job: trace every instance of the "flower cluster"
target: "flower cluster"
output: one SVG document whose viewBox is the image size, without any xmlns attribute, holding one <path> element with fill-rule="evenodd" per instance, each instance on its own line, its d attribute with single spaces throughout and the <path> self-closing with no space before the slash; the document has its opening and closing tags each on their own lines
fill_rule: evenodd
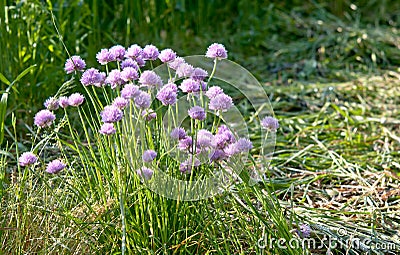
<svg viewBox="0 0 400 255">
<path fill-rule="evenodd" d="M 96 93 L 102 93 L 107 100 L 107 105 L 98 104 L 95 108 L 102 107 L 97 112 L 102 123 L 93 126 L 98 128 L 97 132 L 101 136 L 110 138 L 125 132 L 123 128 L 132 118 L 143 124 L 130 128 L 135 129 L 141 129 L 142 133 L 158 128 L 155 132 L 161 132 L 162 120 L 158 118 L 166 111 L 173 116 L 174 121 L 177 117 L 178 111 L 179 95 L 185 95 L 190 106 L 186 109 L 191 125 L 191 129 L 178 126 L 171 131 L 168 137 L 180 152 L 184 153 L 187 157 L 179 163 L 179 169 L 181 173 L 192 173 L 194 169 L 201 167 L 203 162 L 198 159 L 206 158 L 209 165 L 220 165 L 230 160 L 237 155 L 248 153 L 254 146 L 248 138 L 238 137 L 226 124 L 213 124 L 210 131 L 206 128 L 210 126 L 210 118 L 219 118 L 234 106 L 232 98 L 225 93 L 223 89 L 210 83 L 218 62 L 229 57 L 223 44 L 214 43 L 208 47 L 205 56 L 214 60 L 214 68 L 210 73 L 202 68 L 193 66 L 171 49 L 160 50 L 155 46 L 150 44 L 143 47 L 134 44 L 127 48 L 117 45 L 102 49 L 95 55 L 99 66 L 86 69 L 85 61 L 80 56 L 73 56 L 67 59 L 65 66 L 66 73 L 80 76 L 79 80 L 91 100 L 95 99 L 99 100 Z M 38 112 L 35 117 L 34 122 L 39 128 L 50 127 L 56 118 L 54 111 L 60 108 L 79 107 L 84 103 L 85 97 L 79 93 L 73 93 L 69 96 L 51 97 L 44 102 L 45 109 Z M 148 149 L 158 147 L 148 141 L 141 145 L 141 162 L 136 171 L 139 177 L 145 180 L 150 180 L 153 175 L 152 165 L 161 163 L 164 153 L 158 154 L 156 149 Z M 263 128 L 275 133 L 279 126 L 278 121 L 271 117 L 266 117 L 261 122 Z M 46 171 L 50 173 L 56 173 L 65 168 L 65 164 L 58 159 L 49 163 Z M 23 154 L 20 158 L 20 166 L 32 165 L 38 158 L 33 154 Z M 153 67 L 157 62 L 163 64 L 168 71 L 169 79 L 163 79 Z M 93 88 L 94 93 L 88 89 L 89 85 Z M 151 137 L 151 134 L 146 133 L 146 137 Z M 146 70 L 145 66 L 152 67 Z"/>
</svg>

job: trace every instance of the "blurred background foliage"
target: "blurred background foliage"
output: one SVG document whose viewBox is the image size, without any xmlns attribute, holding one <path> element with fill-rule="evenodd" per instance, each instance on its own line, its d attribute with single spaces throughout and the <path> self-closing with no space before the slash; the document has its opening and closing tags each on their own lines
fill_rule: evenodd
<svg viewBox="0 0 400 255">
<path fill-rule="evenodd" d="M 151 43 L 160 48 L 173 48 L 182 56 L 187 55 L 204 54 L 207 46 L 216 41 L 225 44 L 230 54 L 231 59 L 246 67 L 263 81 L 273 81 L 285 84 L 295 80 L 321 79 L 331 81 L 352 79 L 358 72 L 369 73 L 379 73 L 380 69 L 396 69 L 400 63 L 400 39 L 399 35 L 400 13 L 400 1 L 393 0 L 333 1 L 274 1 L 220 0 L 198 1 L 182 0 L 110 1 L 100 0 L 16 1 L 0 0 L 0 50 L 1 54 L 0 73 L 10 81 L 28 67 L 36 63 L 35 68 L 15 85 L 9 97 L 7 116 L 12 112 L 17 116 L 18 127 L 26 130 L 32 125 L 34 112 L 42 108 L 43 100 L 54 94 L 67 77 L 63 70 L 64 63 L 68 55 L 59 40 L 52 22 L 50 10 L 52 10 L 61 35 L 71 55 L 80 55 L 86 60 L 88 65 L 96 65 L 95 55 L 100 49 L 117 44 L 127 47 L 135 43 L 142 45 Z M 3 92 L 7 87 L 3 81 L 0 88 Z M 6 118 L 6 126 L 10 122 L 10 118 Z M 20 137 L 27 132 L 19 132 Z"/>
</svg>

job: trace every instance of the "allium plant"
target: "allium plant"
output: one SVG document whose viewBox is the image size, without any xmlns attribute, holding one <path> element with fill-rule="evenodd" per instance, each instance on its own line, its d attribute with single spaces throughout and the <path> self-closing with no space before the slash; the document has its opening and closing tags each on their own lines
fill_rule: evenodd
<svg viewBox="0 0 400 255">
<path fill-rule="evenodd" d="M 192 65 L 171 49 L 160 50 L 154 45 L 141 46 L 134 44 L 127 48 L 117 45 L 101 50 L 94 56 L 98 62 L 97 66 L 87 67 L 85 61 L 79 56 L 73 56 L 66 61 L 65 68 L 66 74 L 77 74 L 79 82 L 85 93 L 72 92 L 69 96 L 53 96 L 46 100 L 44 105 L 47 109 L 39 111 L 35 117 L 35 124 L 42 129 L 55 125 L 56 111 L 63 110 L 68 124 L 71 125 L 69 118 L 72 107 L 76 107 L 88 145 L 87 149 L 103 148 L 118 166 L 140 169 L 151 169 L 157 175 L 157 170 L 182 180 L 191 179 L 195 176 L 203 176 L 213 174 L 219 169 L 226 169 L 235 160 L 248 155 L 253 148 L 252 142 L 246 137 L 241 137 L 224 123 L 224 115 L 234 107 L 232 97 L 225 93 L 222 88 L 214 84 L 213 77 L 218 67 L 217 63 L 229 57 L 224 45 L 215 43 L 208 47 L 205 57 L 214 63 L 210 73 L 202 67 Z M 275 118 L 268 116 L 261 120 L 261 126 L 271 132 L 276 132 L 279 125 Z M 72 136 L 76 137 L 72 127 L 68 127 Z M 144 180 L 150 181 L 152 175 L 147 174 Z M 84 103 L 90 103 L 88 110 L 84 110 Z M 99 162 L 99 158 L 92 158 L 91 162 Z M 88 155 L 96 156 L 96 152 L 91 151 Z M 90 140 L 100 144 L 91 145 Z M 182 114 L 187 115 L 188 119 L 182 118 Z M 82 165 L 86 164 L 81 156 Z M 51 169 L 47 172 L 58 173 Z M 157 154 L 157 161 L 152 161 Z M 184 103 L 185 110 L 180 106 Z M 152 67 L 162 64 L 156 68 Z M 94 133 L 95 137 L 90 136 Z"/>
<path fill-rule="evenodd" d="M 205 185 L 210 185 L 222 175 L 237 179 L 242 166 L 255 161 L 251 154 L 254 149 L 253 143 L 247 135 L 240 135 L 227 121 L 234 107 L 233 100 L 213 79 L 219 64 L 229 56 L 222 44 L 212 44 L 208 49 L 203 60 L 211 63 L 212 69 L 205 70 L 204 66 L 199 67 L 188 62 L 171 49 L 160 50 L 152 44 L 144 47 L 134 44 L 126 49 L 119 45 L 106 49 L 102 49 L 94 56 L 88 56 L 97 59 L 98 65 L 87 68 L 85 62 L 80 56 L 73 56 L 66 61 L 65 68 L 66 73 L 73 75 L 82 93 L 64 90 L 44 102 L 45 109 L 41 110 L 35 115 L 34 122 L 39 132 L 45 128 L 47 133 L 52 130 L 63 157 L 52 161 L 43 159 L 47 166 L 46 171 L 54 176 L 67 174 L 74 169 L 72 165 L 86 176 L 92 196 L 105 199 L 105 183 L 113 183 L 109 191 L 119 202 L 121 214 L 125 215 L 127 193 L 132 192 L 140 185 L 146 185 L 154 191 L 169 198 L 195 200 L 209 197 L 222 189 L 214 185 L 212 189 L 194 190 L 189 187 L 174 187 L 170 179 L 188 182 L 195 182 L 207 178 L 215 178 L 210 182 L 205 181 Z M 38 157 L 44 156 L 41 149 L 38 154 L 26 153 L 21 156 L 19 162 L 20 166 L 34 165 Z M 271 116 L 262 120 L 262 126 L 269 131 L 275 132 L 279 125 Z M 122 235 L 126 236 L 125 221 L 122 217 Z M 70 134 L 63 140 L 59 134 L 63 130 Z M 122 250 L 127 245 L 123 239 Z M 187 197 L 181 197 L 183 191 Z M 245 161 L 249 156 L 252 161 Z"/>
</svg>

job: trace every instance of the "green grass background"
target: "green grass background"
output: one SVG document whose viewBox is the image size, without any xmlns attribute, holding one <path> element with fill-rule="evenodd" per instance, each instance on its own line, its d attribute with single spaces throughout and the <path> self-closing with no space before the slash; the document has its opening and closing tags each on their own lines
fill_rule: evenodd
<svg viewBox="0 0 400 255">
<path fill-rule="evenodd" d="M 4 140 L 1 153 L 0 195 L 2 202 L 1 227 L 13 227 L 13 218 L 20 212 L 13 202 L 10 190 L 16 163 L 16 148 L 22 151 L 30 147 L 35 132 L 32 127 L 34 114 L 43 107 L 43 101 L 58 90 L 67 77 L 62 69 L 68 56 L 56 33 L 50 13 L 51 9 L 63 40 L 71 55 L 81 55 L 89 65 L 95 64 L 95 54 L 99 49 L 118 44 L 126 46 L 136 43 L 143 45 L 151 43 L 161 48 L 174 48 L 180 56 L 202 54 L 213 41 L 223 43 L 229 51 L 229 58 L 249 69 L 263 83 L 282 127 L 278 134 L 277 146 L 272 165 L 270 186 L 274 189 L 282 209 L 277 218 L 284 217 L 291 223 L 302 221 L 312 224 L 321 231 L 333 235 L 330 229 L 343 226 L 351 233 L 361 233 L 382 242 L 396 242 L 400 239 L 399 228 L 400 116 L 400 1 L 377 1 L 180 1 L 165 0 L 141 1 L 12 1 L 0 0 L 0 56 L 1 90 L 3 94 L 9 86 L 6 81 L 14 81 L 24 70 L 35 65 L 9 89 L 5 113 Z M 261 222 L 267 223 L 268 216 L 253 214 L 257 207 L 250 206 L 255 200 L 264 205 L 268 203 L 260 190 L 250 191 L 248 198 L 244 189 L 235 196 L 226 196 L 226 205 L 213 201 L 195 206 L 189 203 L 182 206 L 197 211 L 212 207 L 210 215 L 199 214 L 194 220 L 191 238 L 182 243 L 179 226 L 171 231 L 175 237 L 168 246 L 156 252 L 188 254 L 196 247 L 201 254 L 260 254 L 254 244 L 265 229 L 259 227 Z M 58 215 L 59 224 L 54 225 L 32 212 L 39 212 L 50 217 L 51 213 L 33 201 L 24 213 L 26 222 L 32 222 L 32 226 L 24 225 L 23 232 L 15 236 L 8 231 L 0 230 L 1 253 L 8 254 L 16 247 L 27 253 L 52 253 L 58 250 L 36 241 L 44 235 L 35 227 L 73 235 L 67 243 L 81 252 L 95 249 L 97 245 L 81 246 L 87 236 L 98 237 L 98 250 L 109 248 L 118 254 L 119 232 L 108 227 L 99 235 L 97 229 L 88 227 L 94 214 L 98 213 L 108 219 L 107 210 L 119 212 L 106 202 L 101 206 L 95 201 L 89 201 L 91 212 L 85 216 L 86 222 L 77 222 L 74 215 Z M 52 200 L 45 189 L 40 189 L 31 198 L 45 197 L 47 202 Z M 149 208 L 155 214 L 172 210 L 166 202 L 165 209 Z M 137 234 L 140 241 L 139 248 L 148 245 L 141 234 Z M 208 221 L 207 228 L 200 230 L 194 227 Z M 152 205 L 166 201 L 155 196 Z M 220 223 L 235 214 L 226 226 Z M 186 223 L 190 220 L 184 214 L 179 219 Z M 342 250 L 333 254 L 348 254 Z M 268 254 L 279 254 L 272 249 Z M 326 250 L 313 253 L 326 254 Z M 74 223 L 66 227 L 68 220 Z M 80 204 L 71 213 L 80 209 Z"/>
</svg>

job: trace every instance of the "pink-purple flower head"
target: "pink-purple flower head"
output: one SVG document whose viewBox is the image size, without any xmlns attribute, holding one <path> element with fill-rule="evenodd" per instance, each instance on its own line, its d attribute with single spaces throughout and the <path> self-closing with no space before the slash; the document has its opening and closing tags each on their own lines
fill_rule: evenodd
<svg viewBox="0 0 400 255">
<path fill-rule="evenodd" d="M 176 74 L 177 74 L 179 78 L 184 77 L 190 77 L 192 74 L 194 70 L 194 67 L 191 65 L 187 63 L 181 63 L 176 70 Z"/>
<path fill-rule="evenodd" d="M 268 116 L 261 120 L 261 126 L 266 129 L 272 132 L 276 132 L 279 127 L 279 123 L 277 119 L 273 117 L 269 116 Z"/>
<path fill-rule="evenodd" d="M 51 111 L 47 110 L 42 110 L 37 113 L 36 114 L 34 118 L 34 124 L 41 128 L 48 127 L 52 124 L 56 117 L 55 116 Z"/>
<path fill-rule="evenodd" d="M 179 127 L 176 127 L 178 128 L 174 128 L 171 132 L 170 135 L 172 139 L 178 140 L 183 139 L 187 137 L 186 132 L 183 128 Z"/>
<path fill-rule="evenodd" d="M 227 57 L 227 52 L 224 45 L 216 43 L 212 43 L 208 48 L 206 53 L 206 57 L 217 59 L 226 59 Z"/>
<path fill-rule="evenodd" d="M 168 61 L 168 65 L 171 69 L 176 70 L 177 70 L 177 69 L 181 64 L 185 63 L 185 60 L 181 57 L 177 57 L 173 60 L 175 61 L 169 62 Z"/>
<path fill-rule="evenodd" d="M 210 87 L 205 94 L 206 94 L 206 96 L 210 99 L 214 98 L 218 95 L 223 94 L 223 89 L 218 86 L 212 86 L 214 87 Z"/>
<path fill-rule="evenodd" d="M 103 111 L 100 114 L 101 117 L 103 122 L 106 123 L 111 123 L 119 121 L 123 118 L 123 114 L 122 110 L 117 107 L 113 105 L 107 105 L 109 106 L 105 106 Z"/>
<path fill-rule="evenodd" d="M 156 46 L 149 44 L 151 45 L 146 45 L 143 49 L 143 53 L 142 53 L 144 61 L 145 60 L 156 60 L 158 58 L 159 54 L 158 48 Z"/>
<path fill-rule="evenodd" d="M 163 63 L 166 63 L 174 61 L 176 57 L 176 53 L 171 49 L 165 49 L 161 51 L 158 57 Z"/>
<path fill-rule="evenodd" d="M 232 156 L 239 153 L 246 152 L 250 151 L 251 150 L 253 146 L 251 141 L 248 139 L 244 138 L 240 138 L 239 140 L 234 143 L 227 146 L 224 151 L 228 156 Z"/>
<path fill-rule="evenodd" d="M 126 84 L 121 91 L 121 96 L 126 99 L 132 99 L 140 93 L 139 87 L 137 85 L 131 84 Z"/>
<path fill-rule="evenodd" d="M 110 62 L 115 61 L 115 56 L 112 52 L 107 49 L 101 49 L 101 51 L 96 54 L 97 61 L 102 65 L 105 65 L 109 63 Z"/>
<path fill-rule="evenodd" d="M 126 51 L 124 47 L 120 45 L 114 45 L 116 46 L 112 46 L 109 50 L 112 54 L 114 57 L 114 62 L 115 60 L 119 61 L 122 61 L 124 59 Z"/>
<path fill-rule="evenodd" d="M 140 91 L 134 98 L 134 102 L 136 106 L 142 109 L 145 109 L 150 107 L 151 103 L 151 98 L 150 94 L 146 93 L 147 92 Z"/>
<path fill-rule="evenodd" d="M 178 88 L 176 84 L 172 82 L 170 82 L 166 84 L 161 88 L 166 89 L 170 89 L 174 92 L 176 93 L 178 92 Z"/>
<path fill-rule="evenodd" d="M 153 170 L 150 170 L 152 169 L 145 167 L 143 167 L 141 168 L 137 170 L 136 169 L 136 174 L 137 172 L 138 176 L 147 181 L 148 181 L 152 178 L 153 174 Z"/>
<path fill-rule="evenodd" d="M 142 58 L 144 57 L 139 57 L 135 59 L 135 60 L 139 67 L 144 67 L 146 63 L 146 61 Z"/>
<path fill-rule="evenodd" d="M 156 98 L 164 105 L 172 105 L 176 103 L 177 99 L 177 93 L 175 89 L 170 87 L 171 86 L 165 86 L 157 93 Z"/>
<path fill-rule="evenodd" d="M 253 147 L 253 145 L 251 141 L 249 139 L 245 138 L 239 138 L 235 143 L 239 152 L 246 152 L 250 151 Z"/>
<path fill-rule="evenodd" d="M 213 141 L 212 139 L 212 144 L 214 148 L 221 149 L 225 148 L 225 146 L 229 144 L 229 137 L 225 134 L 216 134 L 214 137 Z"/>
<path fill-rule="evenodd" d="M 106 75 L 104 72 L 98 72 L 100 71 L 94 68 L 90 68 L 83 73 L 81 79 L 80 78 L 81 83 L 85 86 L 93 85 L 97 87 L 102 87 L 105 81 Z"/>
<path fill-rule="evenodd" d="M 121 63 L 121 69 L 123 69 L 123 70 L 127 67 L 131 67 L 135 69 L 136 71 L 139 70 L 139 66 L 137 62 L 134 60 L 130 58 L 128 58 L 124 60 Z"/>
<path fill-rule="evenodd" d="M 202 121 L 203 120 L 206 118 L 206 114 L 205 109 L 199 106 L 194 106 L 188 110 L 188 115 L 193 119 Z"/>
<path fill-rule="evenodd" d="M 121 72 L 121 77 L 125 82 L 129 82 L 138 79 L 139 75 L 136 69 L 132 67 L 125 67 Z"/>
<path fill-rule="evenodd" d="M 202 149 L 203 148 L 212 147 L 212 142 L 214 138 L 214 137 L 210 131 L 203 129 L 199 129 L 197 133 L 197 137 L 196 142 L 197 142 L 197 146 Z"/>
<path fill-rule="evenodd" d="M 60 97 L 58 100 L 59 106 L 65 109 L 65 108 L 69 106 L 68 97 L 64 96 Z"/>
<path fill-rule="evenodd" d="M 209 158 L 210 162 L 213 162 L 222 160 L 226 158 L 227 156 L 224 151 L 220 149 L 217 149 L 213 151 L 209 154 Z"/>
<path fill-rule="evenodd" d="M 146 109 L 142 111 L 142 117 L 147 121 L 152 121 L 150 120 L 155 119 L 157 115 L 156 114 L 152 109 Z"/>
<path fill-rule="evenodd" d="M 67 74 L 69 74 L 75 71 L 82 71 L 85 69 L 86 65 L 85 61 L 79 56 L 72 56 L 72 57 L 67 59 L 66 61 L 64 70 L 65 70 Z"/>
<path fill-rule="evenodd" d="M 183 80 L 179 88 L 185 93 L 191 93 L 198 92 L 200 90 L 200 86 L 199 82 L 193 79 L 189 78 L 184 80 Z"/>
<path fill-rule="evenodd" d="M 79 93 L 75 93 L 71 94 L 68 98 L 68 102 L 69 106 L 74 106 L 76 107 L 80 105 L 84 102 L 85 99 L 83 95 Z"/>
<path fill-rule="evenodd" d="M 108 84 L 110 84 L 111 88 L 114 89 L 118 86 L 125 84 L 125 82 L 122 76 L 121 71 L 114 69 L 115 70 L 111 70 L 107 77 L 105 81 Z"/>
<path fill-rule="evenodd" d="M 219 94 L 210 100 L 209 107 L 209 109 L 217 111 L 226 111 L 232 107 L 233 105 L 232 98 L 229 96 L 225 94 Z"/>
<path fill-rule="evenodd" d="M 227 142 L 228 143 L 232 143 L 236 141 L 236 139 L 234 135 L 230 129 L 225 125 L 222 125 L 218 128 L 217 135 L 221 135 L 224 136 Z"/>
<path fill-rule="evenodd" d="M 19 165 L 23 167 L 32 165 L 37 162 L 38 158 L 37 157 L 34 153 L 30 152 L 25 152 L 21 154 L 18 160 L 19 164 Z"/>
<path fill-rule="evenodd" d="M 116 130 L 113 123 L 104 123 L 101 127 L 99 131 L 100 134 L 107 135 L 111 135 L 116 133 Z"/>
<path fill-rule="evenodd" d="M 306 238 L 310 237 L 312 231 L 311 227 L 307 224 L 302 223 L 302 224 L 299 225 L 299 230 L 301 231 L 298 231 L 298 232 L 302 238 Z"/>
<path fill-rule="evenodd" d="M 155 87 L 157 88 L 162 86 L 162 80 L 154 71 L 146 70 L 141 75 L 138 81 L 142 86 L 145 86 L 151 88 Z"/>
<path fill-rule="evenodd" d="M 153 150 L 147 150 L 143 152 L 142 158 L 143 162 L 150 162 L 154 160 L 157 156 L 157 152 L 156 152 Z"/>
<path fill-rule="evenodd" d="M 127 50 L 125 54 L 125 57 L 130 58 L 134 60 L 135 60 L 142 57 L 143 52 L 142 48 L 138 45 L 136 44 L 132 44 Z"/>
<path fill-rule="evenodd" d="M 193 141 L 191 137 L 189 136 L 187 136 L 179 140 L 178 147 L 181 150 L 188 150 L 190 151 L 192 147 L 193 143 Z"/>
<path fill-rule="evenodd" d="M 180 164 L 180 171 L 183 173 L 190 174 L 193 168 L 195 167 L 199 167 L 201 163 L 200 162 L 199 160 L 191 155 L 189 155 L 187 159 Z"/>
<path fill-rule="evenodd" d="M 129 103 L 130 102 L 126 99 L 122 97 L 116 97 L 113 102 L 112 105 L 118 107 L 120 109 L 124 109 Z"/>
<path fill-rule="evenodd" d="M 208 76 L 208 72 L 201 68 L 194 68 L 194 69 L 191 75 L 191 78 L 197 81 L 202 81 Z"/>
<path fill-rule="evenodd" d="M 58 100 L 54 97 L 51 97 L 47 99 L 44 103 L 45 108 L 52 111 L 53 110 L 57 110 L 59 108 L 59 104 Z"/>
<path fill-rule="evenodd" d="M 56 174 L 65 168 L 66 166 L 63 162 L 57 159 L 52 161 L 47 165 L 46 172 L 52 174 Z"/>
</svg>

